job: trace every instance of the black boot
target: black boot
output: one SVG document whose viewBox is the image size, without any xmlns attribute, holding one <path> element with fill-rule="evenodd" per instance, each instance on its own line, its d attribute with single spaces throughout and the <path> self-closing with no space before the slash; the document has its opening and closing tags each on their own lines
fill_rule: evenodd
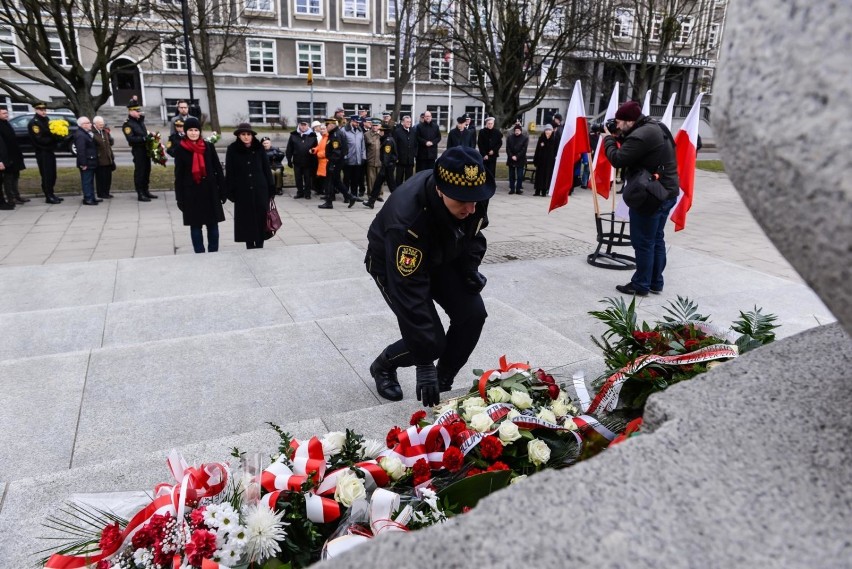
<svg viewBox="0 0 852 569">
<path fill-rule="evenodd" d="M 50 194 L 46 196 L 45 202 L 49 204 L 57 204 L 61 203 L 62 200 L 53 194 Z"/>
<path fill-rule="evenodd" d="M 151 191 L 145 190 L 145 195 L 149 200 L 150 201 L 152 199 L 157 199 L 160 197 L 156 195 L 149 192 Z"/>
<path fill-rule="evenodd" d="M 362 201 L 362 205 L 371 209 L 374 209 L 374 203 L 373 201 L 368 199 L 369 200 L 366 200 Z"/>
<path fill-rule="evenodd" d="M 143 202 L 149 202 L 151 201 L 149 197 L 146 194 L 142 192 L 138 192 L 138 201 Z"/>
<path fill-rule="evenodd" d="M 370 372 L 375 381 L 377 390 L 380 396 L 391 401 L 402 401 L 403 395 L 397 376 L 397 367 L 392 365 L 387 358 L 385 349 L 370 366 Z"/>
</svg>

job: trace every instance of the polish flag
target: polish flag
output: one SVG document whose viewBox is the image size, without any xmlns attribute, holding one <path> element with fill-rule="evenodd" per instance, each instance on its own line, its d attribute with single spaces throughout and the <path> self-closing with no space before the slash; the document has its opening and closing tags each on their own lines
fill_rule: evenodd
<svg viewBox="0 0 852 569">
<path fill-rule="evenodd" d="M 660 122 L 666 126 L 671 131 L 671 125 L 673 114 L 673 108 L 677 97 L 677 93 L 673 93 L 665 110 L 662 118 Z"/>
<path fill-rule="evenodd" d="M 568 203 L 569 191 L 573 188 L 574 166 L 582 154 L 590 152 L 588 126 L 585 114 L 585 107 L 582 95 L 580 81 L 576 80 L 565 119 L 556 159 L 554 172 L 548 193 L 551 197 L 549 212 Z"/>
<path fill-rule="evenodd" d="M 599 136 L 597 143 L 594 156 L 592 172 L 595 182 L 595 186 L 597 193 L 605 199 L 609 199 L 611 183 L 614 177 L 614 169 L 607 158 L 603 147 L 604 133 Z M 604 121 L 614 118 L 618 105 L 618 97 L 619 83 L 616 82 L 605 114 Z"/>
<path fill-rule="evenodd" d="M 675 231 L 680 231 L 685 227 L 687 213 L 691 207 L 694 191 L 695 172 L 697 152 L 697 144 L 700 116 L 700 105 L 703 93 L 699 93 L 689 114 L 675 137 L 677 167 L 680 186 L 680 193 L 678 201 L 672 211 L 670 218 L 675 225 Z"/>
<path fill-rule="evenodd" d="M 643 101 L 643 106 L 641 111 L 641 115 L 650 116 L 650 103 L 652 90 L 649 89 L 646 93 L 645 97 Z"/>
</svg>

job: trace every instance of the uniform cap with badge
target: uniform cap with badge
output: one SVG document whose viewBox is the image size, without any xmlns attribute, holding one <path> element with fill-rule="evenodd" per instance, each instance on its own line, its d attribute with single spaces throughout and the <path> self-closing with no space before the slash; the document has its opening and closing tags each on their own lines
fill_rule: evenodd
<svg viewBox="0 0 852 569">
<path fill-rule="evenodd" d="M 326 126 L 327 125 L 337 125 L 339 120 L 335 117 L 329 117 L 325 119 Z"/>
<path fill-rule="evenodd" d="M 128 111 L 137 111 L 141 110 L 141 107 L 139 101 L 134 97 L 126 104 Z"/>
<path fill-rule="evenodd" d="M 41 101 L 37 102 L 33 105 L 34 110 L 35 109 L 46 109 L 47 107 L 46 103 Z"/>
<path fill-rule="evenodd" d="M 439 190 L 452 199 L 463 202 L 479 202 L 492 198 L 496 190 L 496 184 L 490 173 L 485 170 L 482 158 L 477 150 L 463 146 L 457 146 L 447 150 L 438 158 L 434 170 L 434 177 Z"/>
</svg>

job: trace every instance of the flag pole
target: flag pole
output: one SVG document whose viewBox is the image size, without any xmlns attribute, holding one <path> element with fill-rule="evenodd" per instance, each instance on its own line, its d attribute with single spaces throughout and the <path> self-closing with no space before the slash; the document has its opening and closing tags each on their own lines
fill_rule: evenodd
<svg viewBox="0 0 852 569">
<path fill-rule="evenodd" d="M 593 171 L 591 176 L 590 174 L 591 189 L 593 193 L 593 199 L 594 209 L 596 217 L 600 217 L 600 209 L 595 179 Z"/>
</svg>

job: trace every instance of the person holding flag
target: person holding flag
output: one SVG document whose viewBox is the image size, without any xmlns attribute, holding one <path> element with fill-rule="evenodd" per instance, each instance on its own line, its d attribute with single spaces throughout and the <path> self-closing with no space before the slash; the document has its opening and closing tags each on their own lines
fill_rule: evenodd
<svg viewBox="0 0 852 569">
<path fill-rule="evenodd" d="M 615 114 L 617 129 L 617 137 L 604 126 L 605 135 L 604 144 L 606 156 L 612 166 L 624 169 L 624 180 L 643 169 L 655 176 L 667 191 L 667 198 L 651 211 L 635 208 L 630 208 L 630 237 L 635 253 L 636 269 L 629 283 L 615 287 L 620 293 L 646 297 L 649 291 L 656 294 L 662 292 L 664 283 L 663 274 L 666 264 L 666 254 L 664 231 L 669 212 L 675 204 L 679 189 L 678 172 L 673 139 L 669 130 L 658 122 L 642 114 L 639 104 L 633 100 L 620 105 Z"/>
</svg>

